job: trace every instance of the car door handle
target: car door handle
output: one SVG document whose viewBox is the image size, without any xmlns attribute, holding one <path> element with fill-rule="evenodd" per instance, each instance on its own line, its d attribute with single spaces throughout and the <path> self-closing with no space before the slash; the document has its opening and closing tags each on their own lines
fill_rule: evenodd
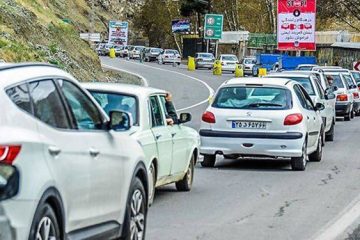
<svg viewBox="0 0 360 240">
<path fill-rule="evenodd" d="M 173 139 L 176 135 L 176 133 L 173 133 L 171 135 Z"/>
<path fill-rule="evenodd" d="M 49 146 L 48 150 L 50 154 L 50 155 L 55 156 L 59 155 L 61 151 L 61 149 L 56 146 Z"/>
<path fill-rule="evenodd" d="M 308 121 L 310 119 L 308 115 L 307 117 Z"/>
<path fill-rule="evenodd" d="M 100 153 L 100 151 L 94 148 L 90 148 L 89 151 L 89 152 L 92 157 L 97 157 Z"/>
<path fill-rule="evenodd" d="M 160 134 L 156 134 L 158 135 L 155 135 L 156 140 L 159 140 L 160 139 L 162 135 Z"/>
</svg>

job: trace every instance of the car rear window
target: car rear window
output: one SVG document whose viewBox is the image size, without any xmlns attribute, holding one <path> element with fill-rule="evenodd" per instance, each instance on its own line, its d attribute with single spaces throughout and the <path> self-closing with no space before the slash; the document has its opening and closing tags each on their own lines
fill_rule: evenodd
<svg viewBox="0 0 360 240">
<path fill-rule="evenodd" d="M 236 56 L 222 56 L 222 60 L 225 61 L 238 61 L 238 60 Z"/>
<path fill-rule="evenodd" d="M 326 78 L 327 77 L 329 76 L 333 78 L 333 86 L 337 86 L 339 88 L 345 88 L 345 87 L 342 80 L 341 79 L 340 75 L 338 75 L 326 74 Z"/>
<path fill-rule="evenodd" d="M 244 64 L 256 64 L 256 59 L 244 59 Z"/>
<path fill-rule="evenodd" d="M 353 72 L 352 74 L 358 84 L 360 81 L 360 73 L 358 72 Z"/>
<path fill-rule="evenodd" d="M 99 91 L 90 90 L 89 92 L 90 92 L 95 99 L 100 105 L 106 113 L 107 114 L 109 115 L 110 111 L 117 110 L 124 111 L 130 113 L 131 113 L 133 119 L 134 125 L 138 125 L 138 108 L 137 99 L 133 96 L 117 93 L 110 93 Z"/>
<path fill-rule="evenodd" d="M 179 54 L 178 51 L 174 50 L 167 50 L 166 49 L 165 54 L 175 54 L 173 55 L 178 54 Z"/>
<path fill-rule="evenodd" d="M 161 49 L 151 49 L 150 52 L 153 53 L 160 53 L 161 51 Z"/>
<path fill-rule="evenodd" d="M 213 55 L 211 54 L 199 54 L 199 57 L 202 58 L 213 58 Z"/>
<path fill-rule="evenodd" d="M 313 68 L 313 66 L 301 66 L 297 68 L 299 69 L 297 70 L 306 71 L 311 71 Z"/>
<path fill-rule="evenodd" d="M 240 109 L 263 110 L 282 110 L 291 108 L 291 93 L 288 89 L 273 87 L 251 86 L 240 86 L 238 87 L 225 87 L 220 89 L 217 94 L 212 106 L 216 108 L 233 109 Z"/>
</svg>

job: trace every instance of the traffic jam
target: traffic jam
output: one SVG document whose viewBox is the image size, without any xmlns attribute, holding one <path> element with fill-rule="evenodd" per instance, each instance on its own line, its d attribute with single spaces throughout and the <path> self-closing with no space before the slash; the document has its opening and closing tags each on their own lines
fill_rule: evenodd
<svg viewBox="0 0 360 240">
<path fill-rule="evenodd" d="M 287 161 L 289 171 L 306 171 L 307 167 L 325 161 L 324 156 L 328 144 L 336 139 L 337 122 L 349 122 L 360 116 L 360 71 L 339 66 L 317 64 L 314 56 L 290 56 L 281 53 L 240 56 L 232 52 L 208 51 L 198 52 L 186 59 L 175 49 L 136 45 L 121 45 L 110 42 L 98 43 L 94 50 L 100 58 L 142 63 L 162 67 L 169 65 L 184 72 L 201 72 L 210 75 L 228 74 L 228 79 L 222 82 L 210 97 L 200 119 L 195 119 L 190 112 L 178 112 L 173 96 L 179 93 L 151 87 L 119 83 L 91 82 L 80 82 L 74 76 L 55 65 L 42 62 L 0 63 L 0 105 L 4 114 L 0 115 L 0 240 L 116 239 L 133 240 L 144 240 L 147 232 L 148 211 L 156 201 L 156 190 L 164 186 L 174 184 L 177 192 L 191 192 L 198 172 L 216 168 L 218 164 L 227 159 L 253 161 L 264 159 L 272 161 Z M 298 42 L 284 34 L 279 40 L 279 50 L 288 51 L 295 48 L 299 52 L 313 47 L 311 39 Z M 313 28 L 315 22 L 296 24 L 284 21 L 279 27 L 280 31 L 306 31 Z M 297 12 L 284 12 L 280 19 L 298 17 Z M 199 130 L 192 128 L 188 124 L 196 120 L 201 122 Z M 184 211 L 174 205 L 173 211 Z M 215 34 L 209 31 L 204 34 Z"/>
</svg>

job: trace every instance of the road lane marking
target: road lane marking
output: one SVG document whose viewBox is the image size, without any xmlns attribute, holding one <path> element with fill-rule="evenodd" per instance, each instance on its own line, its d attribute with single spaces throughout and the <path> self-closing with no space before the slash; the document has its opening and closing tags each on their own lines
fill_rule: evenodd
<svg viewBox="0 0 360 240">
<path fill-rule="evenodd" d="M 185 74 L 170 70 L 146 65 L 147 64 L 143 64 L 129 61 L 128 63 L 136 64 L 139 65 L 154 69 L 180 75 L 188 78 L 192 79 L 201 83 L 208 89 L 209 93 L 209 94 L 208 98 L 200 102 L 184 108 L 176 110 L 179 112 L 184 111 L 189 109 L 194 108 L 208 102 L 210 97 L 212 97 L 215 91 L 205 82 L 202 80 Z M 112 69 L 117 69 L 120 71 L 122 71 L 122 69 L 117 67 L 111 66 Z M 134 75 L 140 76 L 147 82 L 146 78 L 138 74 L 136 74 Z M 105 67 L 105 65 L 109 66 L 107 64 L 103 64 Z M 131 72 L 127 72 L 130 73 L 131 75 Z"/>
<path fill-rule="evenodd" d="M 351 226 L 360 216 L 360 195 L 359 195 L 338 215 L 335 219 L 331 221 L 311 239 L 316 240 L 333 240 L 335 239 L 345 232 L 347 228 Z"/>
<path fill-rule="evenodd" d="M 109 65 L 101 63 L 101 66 L 105 68 L 113 70 L 118 71 L 124 72 L 129 74 L 134 75 L 140 78 L 143 84 L 143 86 L 148 87 L 149 85 L 147 79 L 142 76 L 136 73 L 129 71 L 125 70 Z"/>
</svg>

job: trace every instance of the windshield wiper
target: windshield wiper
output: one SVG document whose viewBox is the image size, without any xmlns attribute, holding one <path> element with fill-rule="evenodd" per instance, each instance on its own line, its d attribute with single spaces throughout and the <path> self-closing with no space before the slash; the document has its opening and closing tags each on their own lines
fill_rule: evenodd
<svg viewBox="0 0 360 240">
<path fill-rule="evenodd" d="M 279 107 L 283 107 L 283 105 L 274 103 L 260 102 L 255 102 L 257 103 L 252 103 L 247 106 L 252 107 L 268 106 Z"/>
</svg>

